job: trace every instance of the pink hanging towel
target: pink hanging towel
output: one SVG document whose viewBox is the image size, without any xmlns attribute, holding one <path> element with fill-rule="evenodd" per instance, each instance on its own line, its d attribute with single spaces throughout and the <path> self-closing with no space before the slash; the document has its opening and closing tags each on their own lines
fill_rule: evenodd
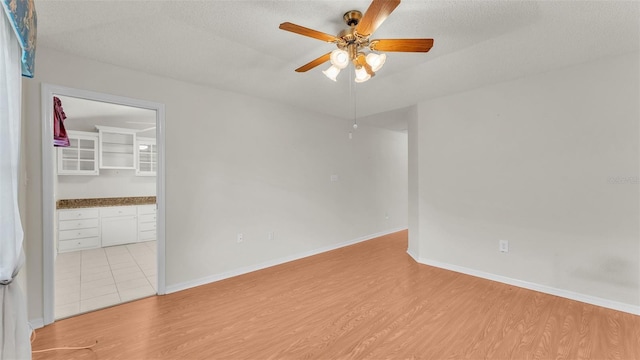
<svg viewBox="0 0 640 360">
<path fill-rule="evenodd" d="M 66 118 L 66 115 L 63 110 L 61 101 L 58 97 L 54 97 L 54 146 L 61 147 L 66 147 L 71 146 L 63 123 Z"/>
</svg>

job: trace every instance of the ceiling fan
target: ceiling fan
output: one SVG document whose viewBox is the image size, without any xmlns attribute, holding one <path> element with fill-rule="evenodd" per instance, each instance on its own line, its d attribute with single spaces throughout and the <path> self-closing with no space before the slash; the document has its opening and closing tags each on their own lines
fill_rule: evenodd
<svg viewBox="0 0 640 360">
<path fill-rule="evenodd" d="M 433 47 L 433 39 L 376 39 L 370 40 L 370 36 L 395 9 L 400 4 L 400 0 L 373 0 L 369 7 L 364 14 L 357 10 L 348 11 L 343 15 L 343 19 L 349 28 L 343 30 L 335 36 L 288 22 L 280 24 L 280 29 L 336 44 L 338 49 L 323 55 L 296 69 L 295 72 L 306 72 L 330 60 L 332 66 L 322 73 L 335 82 L 340 71 L 352 63 L 355 68 L 355 82 L 364 82 L 374 76 L 376 71 L 380 70 L 386 59 L 386 55 L 376 53 L 380 51 L 393 52 L 427 52 Z M 365 53 L 368 49 L 371 52 Z"/>
</svg>

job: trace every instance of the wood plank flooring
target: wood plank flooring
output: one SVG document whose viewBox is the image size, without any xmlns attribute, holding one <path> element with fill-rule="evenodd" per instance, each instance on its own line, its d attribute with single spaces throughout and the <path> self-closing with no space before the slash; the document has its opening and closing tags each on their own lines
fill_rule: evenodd
<svg viewBox="0 0 640 360">
<path fill-rule="evenodd" d="M 169 295 L 152 297 L 60 321 L 38 330 L 33 350 L 53 347 L 98 344 L 90 350 L 60 351 L 34 354 L 34 359 L 433 359 L 640 359 L 640 317 L 419 264 L 406 255 L 407 235 L 405 231 L 337 250 L 260 271 Z"/>
</svg>

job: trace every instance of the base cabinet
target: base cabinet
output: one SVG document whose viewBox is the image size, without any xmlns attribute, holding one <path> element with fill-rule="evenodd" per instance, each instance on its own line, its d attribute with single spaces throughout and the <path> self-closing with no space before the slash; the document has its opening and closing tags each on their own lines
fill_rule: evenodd
<svg viewBox="0 0 640 360">
<path fill-rule="evenodd" d="M 58 210 L 58 251 L 63 252 L 74 251 L 95 248 L 101 247 L 100 234 L 100 227 L 99 210 L 96 208 L 85 208 L 81 209 Z"/>
<path fill-rule="evenodd" d="M 137 206 L 123 206 L 121 207 L 112 207 L 102 208 L 100 212 L 101 216 L 101 231 L 102 245 L 103 247 L 133 243 L 137 242 Z"/>
<path fill-rule="evenodd" d="M 138 205 L 94 208 L 68 209 L 57 210 L 58 218 L 58 237 L 57 248 L 59 253 L 97 248 L 146 241 L 156 240 L 156 205 Z"/>
<path fill-rule="evenodd" d="M 156 205 L 155 204 L 151 205 L 142 205 L 138 206 L 138 241 L 141 242 L 155 240 L 157 239 L 157 235 L 156 228 L 157 224 L 156 215 Z"/>
</svg>

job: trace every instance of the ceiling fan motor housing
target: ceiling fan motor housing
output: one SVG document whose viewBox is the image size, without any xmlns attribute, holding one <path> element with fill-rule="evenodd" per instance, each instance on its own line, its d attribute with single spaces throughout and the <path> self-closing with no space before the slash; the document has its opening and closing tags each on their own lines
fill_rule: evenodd
<svg viewBox="0 0 640 360">
<path fill-rule="evenodd" d="M 357 10 L 350 10 L 343 15 L 343 18 L 345 22 L 348 26 L 353 27 L 357 26 L 363 16 L 361 12 Z"/>
<path fill-rule="evenodd" d="M 336 44 L 338 48 L 349 52 L 349 56 L 351 60 L 355 60 L 358 51 L 362 48 L 368 46 L 368 38 L 357 33 L 355 29 L 364 15 L 359 10 L 351 10 L 342 15 L 345 22 L 350 28 L 342 30 L 337 36 L 340 40 Z"/>
</svg>

